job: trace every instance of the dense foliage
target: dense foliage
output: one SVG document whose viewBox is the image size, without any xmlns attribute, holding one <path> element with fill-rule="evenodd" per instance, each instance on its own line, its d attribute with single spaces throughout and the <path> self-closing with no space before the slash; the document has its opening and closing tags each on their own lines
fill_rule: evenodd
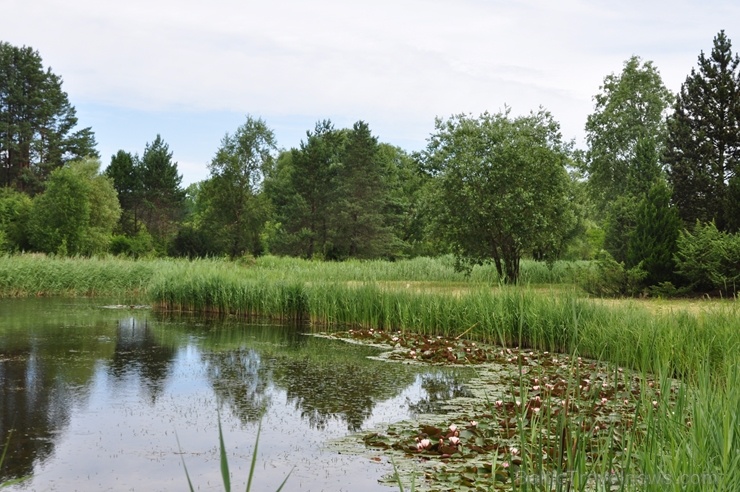
<svg viewBox="0 0 740 492">
<path fill-rule="evenodd" d="M 512 118 L 508 112 L 493 114 L 486 113 L 477 118 L 461 115 L 445 121 L 438 120 L 426 154 L 426 167 L 434 179 L 432 205 L 435 212 L 435 231 L 447 241 L 461 260 L 478 263 L 492 259 L 501 278 L 513 284 L 518 279 L 520 261 L 523 255 L 537 251 L 551 258 L 557 255 L 567 232 L 574 224 L 573 214 L 568 203 L 570 182 L 566 170 L 569 160 L 568 148 L 562 142 L 558 126 L 549 113 L 542 110 L 525 117 Z"/>
</svg>

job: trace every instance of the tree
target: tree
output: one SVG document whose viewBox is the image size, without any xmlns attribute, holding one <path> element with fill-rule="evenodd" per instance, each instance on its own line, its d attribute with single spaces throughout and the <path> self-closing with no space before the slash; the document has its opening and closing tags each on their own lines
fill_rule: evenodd
<svg viewBox="0 0 740 492">
<path fill-rule="evenodd" d="M 424 204 L 425 192 L 431 178 L 423 169 L 420 155 L 411 155 L 399 147 L 381 143 L 379 147 L 379 157 L 385 169 L 385 181 L 387 197 L 385 208 L 385 219 L 392 229 L 393 233 L 391 257 L 396 258 L 423 255 L 432 256 L 438 253 L 426 233 L 431 218 L 428 209 Z"/>
<path fill-rule="evenodd" d="M 89 158 L 79 161 L 75 161 L 53 171 L 49 177 L 44 192 L 34 198 L 33 204 L 28 226 L 31 245 L 36 251 L 65 255 L 73 255 L 77 254 L 90 255 L 107 251 L 112 234 L 112 230 L 120 215 L 120 208 L 115 190 L 109 178 L 99 174 L 100 162 L 96 159 Z"/>
<path fill-rule="evenodd" d="M 141 178 L 141 168 L 139 159 L 137 155 L 133 155 L 123 150 L 119 150 L 111 159 L 110 165 L 105 169 L 105 175 L 111 179 L 116 190 L 122 211 L 121 217 L 119 221 L 122 233 L 128 236 L 135 236 L 139 230 L 139 225 L 143 195 L 143 184 Z"/>
<path fill-rule="evenodd" d="M 737 176 L 740 157 L 740 75 L 738 68 L 740 61 L 737 54 L 732 55 L 731 44 L 723 30 L 714 39 L 713 48 L 708 58 L 702 51 L 698 59 L 698 71 L 694 68 L 683 84 L 675 104 L 673 115 L 668 119 L 668 140 L 663 157 L 668 167 L 668 176 L 673 189 L 673 200 L 685 224 L 689 226 L 698 220 L 704 223 L 714 221 L 720 232 L 729 229 L 735 223 L 735 217 L 740 213 L 739 196 L 733 194 L 730 184 Z"/>
<path fill-rule="evenodd" d="M 663 180 L 655 183 L 640 203 L 637 210 L 635 227 L 629 237 L 626 266 L 630 268 L 640 266 L 647 274 L 645 281 L 645 285 L 654 285 L 673 280 L 675 267 L 674 256 L 676 252 L 681 223 L 677 210 L 670 202 L 671 198 L 671 190 Z"/>
<path fill-rule="evenodd" d="M 74 131 L 78 121 L 75 108 L 70 104 L 67 94 L 62 90 L 62 80 L 49 69 L 44 70 L 40 54 L 29 47 L 16 47 L 0 41 L 0 174 L 1 184 L 34 193 L 41 190 L 41 184 L 51 171 L 72 160 L 87 156 L 98 157 L 94 135 L 89 127 Z"/>
<path fill-rule="evenodd" d="M 673 102 L 673 95 L 663 84 L 659 71 L 650 61 L 642 62 L 639 57 L 634 56 L 626 61 L 620 75 L 611 74 L 605 77 L 600 93 L 595 96 L 595 111 L 587 117 L 586 136 L 589 147 L 586 158 L 589 183 L 593 195 L 603 210 L 617 197 L 625 195 L 635 195 L 650 188 L 651 178 L 660 169 L 657 160 L 645 159 L 645 153 L 659 154 L 665 139 L 665 121 L 666 111 Z M 655 162 L 652 168 L 646 168 L 640 164 Z M 647 186 L 640 184 L 646 182 Z"/>
<path fill-rule="evenodd" d="M 291 149 L 290 153 L 281 155 L 275 168 L 270 172 L 266 190 L 276 210 L 276 219 L 280 226 L 273 243 L 273 252 L 311 258 L 315 256 L 327 257 L 331 239 L 330 223 L 333 210 L 332 205 L 337 197 L 337 173 L 340 165 L 346 137 L 346 132 L 335 130 L 329 119 L 317 123 L 313 132 L 308 131 L 306 140 L 302 141 L 298 149 Z"/>
<path fill-rule="evenodd" d="M 239 256 L 245 253 L 257 254 L 261 253 L 260 233 L 267 218 L 267 204 L 262 194 L 264 171 L 272 166 L 276 145 L 273 131 L 269 129 L 263 120 L 248 116 L 246 122 L 238 128 L 233 135 L 227 134 L 223 139 L 220 147 L 209 165 L 210 177 L 204 184 L 200 193 L 207 204 L 204 219 L 205 225 L 223 246 L 224 251 L 233 257 Z"/>
<path fill-rule="evenodd" d="M 348 133 L 342 150 L 336 178 L 335 200 L 331 204 L 330 223 L 332 243 L 331 251 L 327 251 L 329 257 L 334 259 L 350 257 L 361 258 L 375 258 L 389 255 L 391 248 L 393 235 L 386 221 L 386 208 L 388 200 L 388 189 L 386 185 L 386 171 L 380 158 L 377 138 L 372 135 L 368 125 L 362 121 L 358 121 Z"/>
<path fill-rule="evenodd" d="M 527 252 L 537 250 L 550 259 L 562 245 L 563 238 L 574 220 L 569 201 L 569 178 L 565 167 L 569 164 L 569 149 L 562 141 L 558 125 L 549 113 L 541 109 L 537 113 L 515 118 L 510 117 L 509 110 L 495 114 L 484 113 L 478 119 L 463 115 L 455 116 L 446 121 L 436 120 L 436 133 L 431 136 L 426 152 L 426 165 L 434 177 L 434 200 L 437 233 L 449 242 L 458 258 L 465 261 L 482 262 L 492 259 L 501 278 L 509 284 L 518 281 L 520 259 Z"/>
<path fill-rule="evenodd" d="M 146 144 L 141 160 L 139 172 L 143 191 L 141 217 L 148 230 L 159 244 L 159 249 L 164 250 L 167 242 L 176 234 L 177 224 L 182 214 L 185 195 L 181 187 L 182 176 L 178 172 L 177 163 L 172 161 L 172 152 L 159 134 L 154 141 Z"/>
<path fill-rule="evenodd" d="M 26 194 L 9 187 L 0 187 L 0 251 L 7 252 L 11 252 L 29 249 L 27 233 L 27 225 L 30 216 L 32 205 L 32 199 Z"/>
</svg>

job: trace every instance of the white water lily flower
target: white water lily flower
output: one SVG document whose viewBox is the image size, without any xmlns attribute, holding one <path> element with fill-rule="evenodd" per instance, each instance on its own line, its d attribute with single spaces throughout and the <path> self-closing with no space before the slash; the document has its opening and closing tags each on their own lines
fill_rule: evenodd
<svg viewBox="0 0 740 492">
<path fill-rule="evenodd" d="M 454 433 L 456 430 L 457 432 L 457 426 L 455 424 L 451 424 L 449 427 L 449 430 Z"/>
<path fill-rule="evenodd" d="M 456 436 L 451 436 L 449 439 L 450 444 L 454 446 L 458 446 L 460 443 L 460 438 Z"/>
</svg>

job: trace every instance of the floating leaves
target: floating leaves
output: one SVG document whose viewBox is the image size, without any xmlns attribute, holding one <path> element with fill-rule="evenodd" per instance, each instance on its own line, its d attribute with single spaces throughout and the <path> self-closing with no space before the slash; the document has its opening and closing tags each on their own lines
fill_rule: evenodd
<svg viewBox="0 0 740 492">
<path fill-rule="evenodd" d="M 460 405 L 460 410 L 449 421 L 417 424 L 402 423 L 389 427 L 386 434 L 371 433 L 362 439 L 368 447 L 401 453 L 408 458 L 439 463 L 424 474 L 433 490 L 478 490 L 483 483 L 502 489 L 513 488 L 524 475 L 536 472 L 570 477 L 576 471 L 615 473 L 630 465 L 628 448 L 644 439 L 658 411 L 670 411 L 677 384 L 669 380 L 662 381 L 599 362 L 561 354 L 484 345 L 461 339 L 372 330 L 352 330 L 335 336 L 393 347 L 390 359 L 440 364 L 491 365 L 498 368 L 499 379 L 489 381 L 491 393 L 502 394 L 501 398 L 494 400 L 483 398 L 470 405 Z"/>
</svg>

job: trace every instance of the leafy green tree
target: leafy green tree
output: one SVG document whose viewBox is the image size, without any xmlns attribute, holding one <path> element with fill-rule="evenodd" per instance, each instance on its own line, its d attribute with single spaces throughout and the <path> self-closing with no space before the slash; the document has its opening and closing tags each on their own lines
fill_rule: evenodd
<svg viewBox="0 0 740 492">
<path fill-rule="evenodd" d="M 133 236 L 140 230 L 140 217 L 144 191 L 141 176 L 141 167 L 138 156 L 120 149 L 111 159 L 110 165 L 106 168 L 105 173 L 112 181 L 117 192 L 122 211 L 119 223 L 123 235 Z"/>
<path fill-rule="evenodd" d="M 425 191 L 432 178 L 424 172 L 420 156 L 410 155 L 401 148 L 381 142 L 379 146 L 379 159 L 383 162 L 387 196 L 385 208 L 386 223 L 390 225 L 393 235 L 391 247 L 392 249 L 391 258 L 425 255 L 433 256 L 441 252 L 434 248 L 434 242 L 427 236 L 426 232 L 431 221 L 429 210 L 425 205 Z"/>
<path fill-rule="evenodd" d="M 115 190 L 109 178 L 99 174 L 100 162 L 96 159 L 90 158 L 72 162 L 65 166 L 52 171 L 47 182 L 45 191 L 34 199 L 28 226 L 31 246 L 37 251 L 65 255 L 73 255 L 78 254 L 89 255 L 107 251 L 111 238 L 113 228 L 120 215 L 120 207 Z"/>
<path fill-rule="evenodd" d="M 665 124 L 666 111 L 673 102 L 673 94 L 664 86 L 659 72 L 651 61 L 642 62 L 639 57 L 634 56 L 625 62 L 622 73 L 608 75 L 600 88 L 601 92 L 595 96 L 595 111 L 587 117 L 586 136 L 589 147 L 586 160 L 590 188 L 602 210 L 606 210 L 608 204 L 619 196 L 639 194 L 640 189 L 646 190 L 651 187 L 640 184 L 644 182 L 651 183 L 651 178 L 659 169 L 656 160 L 644 157 L 645 152 L 659 153 L 662 148 L 666 133 Z M 656 163 L 652 168 L 644 168 L 645 163 Z"/>
<path fill-rule="evenodd" d="M 674 257 L 677 247 L 677 241 L 681 227 L 681 222 L 676 209 L 671 203 L 671 190 L 664 181 L 657 181 L 652 187 L 640 203 L 637 210 L 635 227 L 629 238 L 626 266 L 630 268 L 640 265 L 647 274 L 645 281 L 645 285 L 654 285 L 673 280 L 675 267 Z"/>
<path fill-rule="evenodd" d="M 30 216 L 32 205 L 32 200 L 27 194 L 17 191 L 9 187 L 0 187 L 0 251 L 11 252 L 28 249 L 27 224 Z"/>
<path fill-rule="evenodd" d="M 95 137 L 90 128 L 75 130 L 78 121 L 75 108 L 70 104 L 67 94 L 62 90 L 62 79 L 49 69 L 44 70 L 40 54 L 29 47 L 17 47 L 0 41 L 0 184 L 33 193 L 41 191 L 41 184 L 51 171 L 72 160 L 88 156 L 97 157 Z"/>
<path fill-rule="evenodd" d="M 508 111 L 495 114 L 485 113 L 478 118 L 459 115 L 444 121 L 437 119 L 435 133 L 431 136 L 426 152 L 427 167 L 434 177 L 435 231 L 449 242 L 458 258 L 465 261 L 478 262 L 493 260 L 500 278 L 509 284 L 518 281 L 520 260 L 524 254 L 536 250 L 545 257 L 552 258 L 560 247 L 567 230 L 572 226 L 574 219 L 569 200 L 569 178 L 565 167 L 570 163 L 570 150 L 562 141 L 558 123 L 543 109 L 526 116 L 511 118 Z"/>
<path fill-rule="evenodd" d="M 179 221 L 182 217 L 185 194 L 181 187 L 182 177 L 177 170 L 177 163 L 172 160 L 172 152 L 159 134 L 154 141 L 146 144 L 139 168 L 143 196 L 141 210 L 141 219 L 156 242 L 160 251 L 165 251 L 167 243 L 176 234 Z"/>
<path fill-rule="evenodd" d="M 209 165 L 210 177 L 202 186 L 200 196 L 205 203 L 204 226 L 222 246 L 223 251 L 234 257 L 248 253 L 256 255 L 261 253 L 260 233 L 268 216 L 268 209 L 266 200 L 262 193 L 263 178 L 265 170 L 271 168 L 276 146 L 274 134 L 262 119 L 248 116 L 246 122 L 237 129 L 233 135 L 227 134 L 223 139 L 220 147 Z M 193 240 L 197 236 L 191 235 L 189 239 Z"/>
<path fill-rule="evenodd" d="M 727 230 L 731 225 L 736 224 L 735 218 L 740 212 L 737 197 L 730 188 L 730 183 L 737 175 L 740 156 L 740 57 L 732 53 L 731 42 L 722 30 L 714 39 L 712 51 L 708 57 L 702 51 L 698 59 L 698 70 L 693 69 L 682 85 L 672 115 L 668 121 L 668 139 L 663 158 L 668 167 L 669 180 L 673 189 L 673 199 L 685 224 L 690 225 L 696 221 L 707 222 L 714 221 L 720 231 Z"/>
</svg>

